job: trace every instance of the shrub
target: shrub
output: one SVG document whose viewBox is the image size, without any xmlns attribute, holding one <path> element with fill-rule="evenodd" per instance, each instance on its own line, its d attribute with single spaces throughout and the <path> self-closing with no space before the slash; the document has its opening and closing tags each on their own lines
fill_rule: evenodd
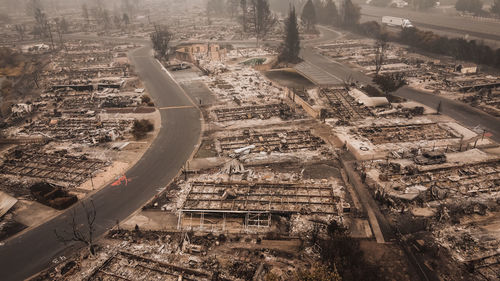
<svg viewBox="0 0 500 281">
<path fill-rule="evenodd" d="M 149 104 L 151 102 L 151 98 L 147 95 L 143 95 L 141 98 L 141 102 L 144 104 Z"/>
<path fill-rule="evenodd" d="M 135 120 L 132 129 L 132 133 L 136 139 L 140 139 L 145 137 L 147 133 L 153 131 L 154 129 L 154 125 L 151 121 L 144 119 L 140 120 Z"/>
</svg>

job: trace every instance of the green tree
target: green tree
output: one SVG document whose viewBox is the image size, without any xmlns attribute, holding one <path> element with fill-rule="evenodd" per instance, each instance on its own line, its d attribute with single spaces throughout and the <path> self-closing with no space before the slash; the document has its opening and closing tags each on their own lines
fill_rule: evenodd
<svg viewBox="0 0 500 281">
<path fill-rule="evenodd" d="M 480 14 L 482 11 L 483 4 L 481 0 L 458 0 L 455 5 L 456 10 L 464 12 L 470 12 L 476 14 Z"/>
<path fill-rule="evenodd" d="M 324 10 L 325 6 L 323 1 L 321 0 L 313 0 L 313 5 L 315 9 L 316 18 L 316 22 L 320 24 L 323 24 L 326 19 L 326 15 Z"/>
<path fill-rule="evenodd" d="M 278 58 L 280 62 L 286 62 L 295 63 L 299 61 L 300 45 L 300 40 L 297 21 L 296 11 L 294 6 L 291 6 L 290 9 L 289 14 L 285 22 L 285 37 L 281 47 L 281 52 Z"/>
<path fill-rule="evenodd" d="M 373 79 L 373 80 L 386 95 L 397 90 L 406 84 L 406 81 L 403 74 L 401 73 L 396 73 L 392 74 L 376 75 Z"/>
<path fill-rule="evenodd" d="M 136 139 L 140 139 L 144 138 L 147 134 L 149 132 L 153 131 L 154 129 L 154 124 L 150 121 L 146 119 L 139 120 L 135 119 L 133 124 L 132 131 L 132 133 Z"/>
<path fill-rule="evenodd" d="M 343 17 L 342 22 L 343 26 L 348 27 L 354 27 L 358 25 L 361 16 L 360 9 L 361 9 L 359 5 L 355 4 L 353 4 L 351 0 L 344 0 L 343 5 Z"/>
<path fill-rule="evenodd" d="M 317 23 L 316 12 L 314 5 L 312 1 L 313 0 L 308 0 L 304 6 L 302 12 L 301 19 L 306 28 L 307 31 L 311 31 L 315 30 L 315 24 Z"/>
<path fill-rule="evenodd" d="M 339 21 L 338 9 L 334 1 L 332 0 L 327 0 L 326 3 L 324 10 L 325 12 L 325 19 L 324 23 L 328 25 L 337 25 Z"/>
</svg>

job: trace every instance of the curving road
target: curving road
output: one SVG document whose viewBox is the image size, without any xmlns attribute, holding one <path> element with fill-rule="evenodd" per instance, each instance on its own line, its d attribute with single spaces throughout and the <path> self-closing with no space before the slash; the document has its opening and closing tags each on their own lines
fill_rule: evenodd
<svg viewBox="0 0 500 281">
<path fill-rule="evenodd" d="M 479 126 L 492 134 L 492 139 L 497 142 L 500 142 L 500 118 L 494 117 L 464 103 L 448 99 L 444 97 L 407 87 L 403 87 L 393 94 L 407 99 L 416 101 L 432 108 L 436 108 L 441 101 L 441 112 L 451 117 L 462 124 L 471 128 Z M 328 74 L 332 79 L 340 82 L 349 78 L 354 81 L 357 81 L 364 84 L 372 84 L 371 78 L 359 71 L 351 68 L 319 54 L 311 47 L 306 47 L 301 50 L 301 55 L 304 60 L 315 67 L 317 71 Z M 339 36 L 337 32 L 327 28 L 321 27 L 323 41 L 316 41 L 315 43 L 327 42 L 333 40 Z"/>
<path fill-rule="evenodd" d="M 183 90 L 167 75 L 152 56 L 152 50 L 148 45 L 132 52 L 130 56 L 138 74 L 142 79 L 161 112 L 162 126 L 158 136 L 142 158 L 126 175 L 131 180 L 128 184 L 117 187 L 108 186 L 94 195 L 93 199 L 97 212 L 97 234 L 101 235 L 108 229 L 115 225 L 117 220 L 122 220 L 138 209 L 147 201 L 158 193 L 158 189 L 164 186 L 173 179 L 191 154 L 198 142 L 201 130 L 200 113 Z M 76 210 L 78 221 L 84 221 L 79 207 L 75 206 L 56 218 L 34 229 L 7 241 L 0 248 L 0 280 L 4 281 L 25 279 L 50 265 L 51 260 L 72 250 L 58 241 L 53 233 L 54 229 L 68 229 L 68 222 L 74 209 Z M 443 112 L 469 126 L 480 125 L 492 132 L 495 140 L 500 141 L 500 119 L 492 117 L 467 105 L 429 94 L 403 87 L 396 94 L 435 107 L 441 100 Z M 335 80 L 341 81 L 348 77 L 363 83 L 370 83 L 371 79 L 360 72 L 351 69 L 339 63 L 324 57 L 315 52 L 312 45 L 331 40 L 339 36 L 338 32 L 325 28 L 321 28 L 323 38 L 306 43 L 301 53 L 305 61 L 316 68 L 320 72 L 326 73 Z M 144 39 L 136 39 L 135 43 L 145 43 Z M 114 40 L 131 42 L 131 40 L 112 38 Z"/>
<path fill-rule="evenodd" d="M 148 45 L 132 52 L 130 56 L 136 70 L 161 112 L 161 128 L 157 137 L 140 161 L 126 173 L 129 182 L 117 187 L 109 186 L 96 193 L 92 198 L 97 211 L 96 228 L 96 234 L 101 235 L 111 227 L 115 225 L 117 220 L 123 220 L 158 193 L 158 189 L 164 187 L 175 177 L 182 166 L 188 159 L 198 143 L 201 131 L 200 113 L 183 91 L 162 69 L 152 56 L 152 51 Z M 76 209 L 78 221 L 83 221 L 81 208 L 77 204 L 56 218 L 12 239 L 6 241 L 4 246 L 0 246 L 0 280 L 4 281 L 17 280 L 22 280 L 46 268 L 54 258 L 63 255 L 77 245 L 73 245 L 69 248 L 57 240 L 54 234 L 54 229 L 62 230 L 70 228 L 68 224 L 72 211 Z"/>
<path fill-rule="evenodd" d="M 392 16 L 406 18 L 410 19 L 414 25 L 418 28 L 426 30 L 430 30 L 440 34 L 452 37 L 460 37 L 467 36 L 471 39 L 485 40 L 489 44 L 494 47 L 498 47 L 500 39 L 500 21 L 491 19 L 482 20 L 466 17 L 462 17 L 444 13 L 437 9 L 431 9 L 424 12 L 414 11 L 409 9 L 391 8 L 387 7 L 383 8 L 369 5 L 361 5 L 361 10 L 362 16 L 361 21 L 369 21 L 374 20 L 380 23 L 383 16 Z"/>
</svg>

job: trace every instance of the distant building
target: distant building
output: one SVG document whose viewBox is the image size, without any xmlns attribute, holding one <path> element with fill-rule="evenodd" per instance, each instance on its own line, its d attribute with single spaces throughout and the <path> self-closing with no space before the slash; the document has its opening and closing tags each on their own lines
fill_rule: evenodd
<svg viewBox="0 0 500 281">
<path fill-rule="evenodd" d="M 477 73 L 477 65 L 471 64 L 461 64 L 456 67 L 456 71 L 461 73 L 464 74 L 473 74 Z"/>
<path fill-rule="evenodd" d="M 218 44 L 206 43 L 192 43 L 190 44 L 183 44 L 176 46 L 174 57 L 180 60 L 189 62 L 194 63 L 198 60 L 202 59 L 215 60 L 220 61 L 225 59 L 227 54 L 227 49 L 223 48 Z"/>
</svg>

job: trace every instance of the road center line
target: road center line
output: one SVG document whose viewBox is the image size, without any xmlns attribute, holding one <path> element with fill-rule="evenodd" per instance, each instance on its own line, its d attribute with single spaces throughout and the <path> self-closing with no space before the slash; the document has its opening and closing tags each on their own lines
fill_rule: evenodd
<svg viewBox="0 0 500 281">
<path fill-rule="evenodd" d="M 190 105 L 185 105 L 183 106 L 174 106 L 164 107 L 160 107 L 159 110 L 162 110 L 177 109 L 190 108 L 194 108 L 194 106 Z"/>
</svg>

